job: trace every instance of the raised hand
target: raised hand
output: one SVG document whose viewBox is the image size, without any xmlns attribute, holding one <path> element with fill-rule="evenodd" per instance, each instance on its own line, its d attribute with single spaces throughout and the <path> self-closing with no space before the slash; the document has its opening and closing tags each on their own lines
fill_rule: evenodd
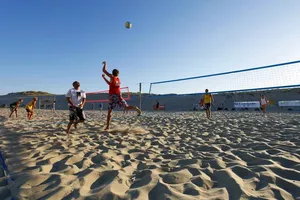
<svg viewBox="0 0 300 200">
<path fill-rule="evenodd" d="M 105 71 L 106 69 L 106 61 L 104 61 L 102 62 L 103 66 L 102 71 Z"/>
</svg>

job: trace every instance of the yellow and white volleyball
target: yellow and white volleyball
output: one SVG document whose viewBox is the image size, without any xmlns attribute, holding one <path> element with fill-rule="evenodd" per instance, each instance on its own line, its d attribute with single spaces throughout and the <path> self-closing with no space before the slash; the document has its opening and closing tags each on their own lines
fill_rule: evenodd
<svg viewBox="0 0 300 200">
<path fill-rule="evenodd" d="M 125 25 L 126 28 L 129 29 L 133 26 L 132 25 L 130 22 L 126 22 Z"/>
</svg>

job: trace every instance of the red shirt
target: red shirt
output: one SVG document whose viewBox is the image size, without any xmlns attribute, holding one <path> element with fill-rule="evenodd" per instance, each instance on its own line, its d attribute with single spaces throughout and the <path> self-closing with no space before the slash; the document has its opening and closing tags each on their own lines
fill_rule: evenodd
<svg viewBox="0 0 300 200">
<path fill-rule="evenodd" d="M 109 86 L 109 94 L 118 94 L 118 96 L 121 92 L 120 89 L 120 85 L 121 83 L 119 77 L 113 77 Z"/>
<path fill-rule="evenodd" d="M 200 106 L 203 106 L 204 102 L 204 100 L 202 98 L 200 101 Z"/>
</svg>

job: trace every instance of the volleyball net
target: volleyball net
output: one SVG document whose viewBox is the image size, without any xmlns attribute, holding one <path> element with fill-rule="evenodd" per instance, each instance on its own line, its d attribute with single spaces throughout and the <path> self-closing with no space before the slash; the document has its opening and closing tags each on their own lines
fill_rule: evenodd
<svg viewBox="0 0 300 200">
<path fill-rule="evenodd" d="M 150 83 L 149 94 L 152 95 L 162 95 L 185 94 L 199 94 L 204 93 L 205 89 L 209 89 L 209 91 L 213 93 L 236 92 L 259 90 L 300 87 L 300 81 L 299 77 L 300 71 L 300 60 L 291 62 L 277 64 L 253 68 L 207 75 L 185 78 L 170 80 L 155 82 Z"/>
<path fill-rule="evenodd" d="M 110 101 L 108 100 L 109 94 L 109 90 L 105 90 L 103 91 L 87 92 L 86 94 L 87 98 L 86 102 L 89 103 L 102 103 Z M 124 99 L 125 100 L 130 100 L 130 94 L 129 87 L 124 87 L 120 88 L 122 96 Z"/>
<path fill-rule="evenodd" d="M 38 97 L 38 101 L 37 104 L 39 109 L 52 109 L 53 104 L 56 99 L 56 97 L 54 96 L 45 96 L 41 97 Z"/>
</svg>

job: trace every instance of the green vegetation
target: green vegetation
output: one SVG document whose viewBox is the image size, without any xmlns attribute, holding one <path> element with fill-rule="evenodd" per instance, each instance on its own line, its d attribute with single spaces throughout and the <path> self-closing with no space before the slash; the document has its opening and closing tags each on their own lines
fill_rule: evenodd
<svg viewBox="0 0 300 200">
<path fill-rule="evenodd" d="M 10 96 L 50 96 L 54 94 L 52 94 L 47 92 L 39 91 L 24 91 L 23 92 L 9 93 L 6 95 Z"/>
</svg>

